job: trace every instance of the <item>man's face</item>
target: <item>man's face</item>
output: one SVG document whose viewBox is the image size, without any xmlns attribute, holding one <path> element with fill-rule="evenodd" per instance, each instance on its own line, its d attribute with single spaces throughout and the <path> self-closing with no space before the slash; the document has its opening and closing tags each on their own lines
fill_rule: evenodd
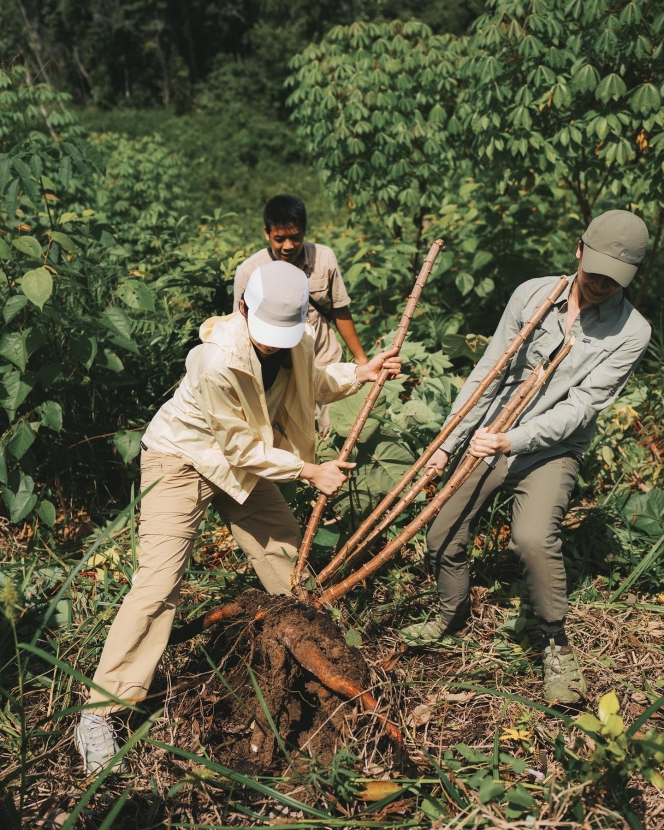
<svg viewBox="0 0 664 830">
<path fill-rule="evenodd" d="M 580 259 L 577 278 L 579 289 L 584 299 L 591 304 L 598 304 L 604 301 L 621 290 L 621 286 L 613 279 L 605 275 L 590 272 L 586 272 L 583 268 L 583 257 L 582 252 L 578 251 L 576 256 Z"/>
<path fill-rule="evenodd" d="M 264 233 L 267 240 L 276 259 L 287 262 L 292 263 L 297 259 L 302 251 L 304 242 L 305 232 L 294 224 L 287 226 L 272 226 L 269 231 L 264 226 Z"/>
</svg>

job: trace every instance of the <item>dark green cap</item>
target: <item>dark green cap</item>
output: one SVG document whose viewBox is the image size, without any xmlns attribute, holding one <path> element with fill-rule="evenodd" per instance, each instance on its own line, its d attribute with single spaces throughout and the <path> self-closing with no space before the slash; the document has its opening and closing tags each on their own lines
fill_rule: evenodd
<svg viewBox="0 0 664 830">
<path fill-rule="evenodd" d="M 611 210 L 600 215 L 591 222 L 582 237 L 584 244 L 582 259 L 582 267 L 585 272 L 601 274 L 609 277 L 625 288 L 629 285 L 645 255 L 648 242 L 648 230 L 643 220 L 627 210 Z"/>
</svg>

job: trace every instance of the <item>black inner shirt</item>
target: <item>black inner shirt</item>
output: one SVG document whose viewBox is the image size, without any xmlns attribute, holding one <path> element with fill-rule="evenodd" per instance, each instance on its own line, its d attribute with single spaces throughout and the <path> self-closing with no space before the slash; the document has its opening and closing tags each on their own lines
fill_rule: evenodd
<svg viewBox="0 0 664 830">
<path fill-rule="evenodd" d="M 274 384 L 281 367 L 290 355 L 290 350 L 286 349 L 281 349 L 273 354 L 269 355 L 264 355 L 254 346 L 255 353 L 259 360 L 261 365 L 263 384 L 266 393 Z"/>
</svg>

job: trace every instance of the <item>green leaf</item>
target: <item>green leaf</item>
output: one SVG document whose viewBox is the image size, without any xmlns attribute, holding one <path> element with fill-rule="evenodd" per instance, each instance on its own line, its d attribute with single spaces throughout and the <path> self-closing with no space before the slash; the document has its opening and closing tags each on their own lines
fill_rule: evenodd
<svg viewBox="0 0 664 830">
<path fill-rule="evenodd" d="M 621 77 L 615 73 L 611 73 L 600 82 L 595 91 L 596 98 L 606 104 L 610 99 L 617 100 L 625 94 L 627 89 L 625 83 Z"/>
<path fill-rule="evenodd" d="M 370 457 L 370 463 L 358 476 L 358 488 L 365 486 L 373 496 L 380 495 L 380 497 L 391 489 L 414 462 L 413 456 L 409 449 L 401 443 L 392 440 L 379 442 Z"/>
<path fill-rule="evenodd" d="M 4 239 L 0 237 L 0 259 L 7 261 L 12 259 L 12 253 L 11 248 L 7 244 Z"/>
<path fill-rule="evenodd" d="M 644 83 L 635 89 L 630 98 L 630 105 L 633 111 L 645 115 L 652 111 L 659 111 L 661 104 L 661 96 L 656 86 L 650 83 Z"/>
<path fill-rule="evenodd" d="M 618 714 L 611 714 L 605 719 L 607 720 L 602 719 L 602 726 L 601 733 L 615 739 L 624 732 L 624 725 L 623 718 Z"/>
<path fill-rule="evenodd" d="M 6 457 L 6 452 L 3 444 L 0 442 L 0 484 L 7 484 L 7 474 L 8 476 Z"/>
<path fill-rule="evenodd" d="M 0 160 L 0 194 L 4 192 L 11 174 L 11 158 L 5 155 Z"/>
<path fill-rule="evenodd" d="M 509 788 L 506 792 L 506 798 L 509 804 L 520 808 L 523 810 L 529 810 L 536 806 L 536 801 L 528 791 L 522 784 L 517 783 L 514 787 Z"/>
<path fill-rule="evenodd" d="M 479 297 L 484 298 L 494 291 L 495 285 L 493 279 L 487 277 L 481 281 L 475 288 L 475 292 Z"/>
<path fill-rule="evenodd" d="M 520 775 L 527 769 L 527 763 L 523 760 L 515 757 L 507 753 L 501 752 L 499 756 L 501 762 L 510 766 L 514 771 L 516 773 Z"/>
<path fill-rule="evenodd" d="M 5 199 L 5 206 L 7 211 L 9 222 L 14 219 L 18 202 L 19 188 L 19 179 L 13 179 L 8 188 Z"/>
<path fill-rule="evenodd" d="M 9 475 L 10 482 L 2 487 L 2 494 L 4 502 L 10 514 L 10 521 L 16 523 L 25 518 L 33 509 L 37 501 L 37 496 L 33 494 L 34 486 L 34 482 L 32 478 L 19 471 L 16 471 Z"/>
<path fill-rule="evenodd" d="M 92 337 L 87 337 L 83 335 L 75 335 L 70 340 L 70 346 L 71 352 L 76 361 L 84 365 L 89 370 L 93 363 L 97 355 L 98 349 L 96 338 Z"/>
<path fill-rule="evenodd" d="M 579 726 L 579 728 L 593 732 L 599 732 L 601 728 L 601 724 L 600 720 L 590 713 L 584 713 L 575 719 L 574 723 Z"/>
<path fill-rule="evenodd" d="M 110 349 L 103 349 L 101 357 L 97 360 L 97 365 L 101 367 L 117 373 L 124 371 L 124 366 L 120 358 Z"/>
<path fill-rule="evenodd" d="M 425 796 L 420 804 L 420 808 L 425 815 L 430 819 L 434 821 L 438 819 L 442 816 L 447 816 L 447 811 L 441 802 L 431 796 Z"/>
<path fill-rule="evenodd" d="M 37 180 L 39 180 L 42 174 L 43 170 L 43 163 L 41 157 L 36 153 L 30 158 L 30 171 L 33 177 Z"/>
<path fill-rule="evenodd" d="M 358 631 L 351 628 L 346 631 L 345 638 L 346 644 L 351 647 L 357 647 L 361 645 L 363 641 L 362 637 Z"/>
<path fill-rule="evenodd" d="M 14 168 L 21 178 L 28 179 L 28 180 L 32 177 L 32 172 L 28 164 L 25 163 L 22 159 L 18 158 L 13 158 L 13 164 Z"/>
<path fill-rule="evenodd" d="M 21 281 L 21 288 L 24 293 L 32 303 L 42 310 L 45 303 L 51 296 L 53 291 L 53 280 L 51 274 L 47 269 L 42 267 L 35 270 L 28 271 L 23 277 Z"/>
<path fill-rule="evenodd" d="M 28 301 L 27 297 L 23 294 L 18 294 L 9 297 L 3 309 L 3 316 L 4 320 L 7 324 L 27 305 Z"/>
<path fill-rule="evenodd" d="M 145 283 L 135 280 L 128 280 L 120 285 L 116 291 L 121 300 L 127 304 L 130 308 L 145 310 L 154 311 L 155 307 L 153 293 Z"/>
<path fill-rule="evenodd" d="M 318 546 L 328 549 L 332 548 L 338 543 L 340 532 L 337 528 L 331 529 L 323 526 L 319 526 L 315 535 L 313 543 Z"/>
<path fill-rule="evenodd" d="M 332 426 L 339 435 L 347 437 L 372 387 L 372 384 L 365 384 L 363 388 L 355 395 L 333 403 L 330 407 L 330 417 Z M 367 442 L 380 426 L 378 421 L 369 417 L 361 431 L 358 442 Z M 372 411 L 377 414 L 384 415 L 386 411 L 385 397 L 381 394 Z"/>
<path fill-rule="evenodd" d="M 461 272 L 456 276 L 455 281 L 456 286 L 463 296 L 469 293 L 474 288 L 474 280 L 472 276 L 465 272 Z"/>
<path fill-rule="evenodd" d="M 61 431 L 63 424 L 63 418 L 62 409 L 59 403 L 52 401 L 46 401 L 35 409 L 40 417 L 43 425 L 58 433 Z"/>
<path fill-rule="evenodd" d="M 54 241 L 61 245 L 64 250 L 70 253 L 73 253 L 79 250 L 78 246 L 66 233 L 55 231 L 51 231 L 50 236 Z"/>
<path fill-rule="evenodd" d="M 16 411 L 21 404 L 25 400 L 32 389 L 33 385 L 25 380 L 25 376 L 22 376 L 20 372 L 14 371 L 0 380 L 0 405 L 5 409 L 10 423 L 13 421 Z"/>
<path fill-rule="evenodd" d="M 617 714 L 620 710 L 620 704 L 617 696 L 614 690 L 612 690 L 600 698 L 598 709 L 598 715 L 600 720 L 604 725 L 610 716 Z"/>
<path fill-rule="evenodd" d="M 34 442 L 37 435 L 26 419 L 21 419 L 14 427 L 5 443 L 6 448 L 16 460 L 20 460 Z"/>
<path fill-rule="evenodd" d="M 42 254 L 42 248 L 37 239 L 31 236 L 22 236 L 12 240 L 12 244 L 20 251 L 35 259 L 41 258 Z"/>
<path fill-rule="evenodd" d="M 71 179 L 72 171 L 72 162 L 70 156 L 63 156 L 60 161 L 59 172 L 59 177 L 64 187 L 67 188 Z"/>
<path fill-rule="evenodd" d="M 135 354 L 139 354 L 139 350 L 136 344 L 131 338 L 131 321 L 125 312 L 117 306 L 113 306 L 102 314 L 99 321 L 110 330 L 114 334 L 110 338 L 111 342 L 120 347 L 129 350 Z"/>
<path fill-rule="evenodd" d="M 25 371 L 28 356 L 25 339 L 21 332 L 5 333 L 0 340 L 0 355 L 8 359 L 22 371 Z"/>
<path fill-rule="evenodd" d="M 125 431 L 119 431 L 114 435 L 113 442 L 124 463 L 128 463 L 134 458 L 139 455 L 141 449 L 140 444 L 143 433 L 137 431 L 133 432 Z"/>
<path fill-rule="evenodd" d="M 473 749 L 464 743 L 458 743 L 454 746 L 458 753 L 472 764 L 485 763 L 493 763 L 493 758 L 484 754 L 478 750 Z"/>
<path fill-rule="evenodd" d="M 637 529 L 652 536 L 660 536 L 664 531 L 664 489 L 654 488 L 647 493 L 637 493 L 630 496 L 621 511 L 626 521 Z"/>
<path fill-rule="evenodd" d="M 472 266 L 471 267 L 474 272 L 479 270 L 488 264 L 493 259 L 493 255 L 491 252 L 483 250 L 477 250 L 473 258 Z"/>
<path fill-rule="evenodd" d="M 52 527 L 55 525 L 56 517 L 56 508 L 49 500 L 42 500 L 37 507 L 37 513 L 39 517 L 47 526 Z"/>
<path fill-rule="evenodd" d="M 484 804 L 503 795 L 504 791 L 504 786 L 502 782 L 494 780 L 487 776 L 480 785 L 479 792 L 479 798 L 481 803 Z"/>
<path fill-rule="evenodd" d="M 38 372 L 38 379 L 44 389 L 48 389 L 51 385 L 57 381 L 63 380 L 64 376 L 63 372 L 64 368 L 63 364 L 59 362 L 48 362 L 41 365 Z"/>
<path fill-rule="evenodd" d="M 131 325 L 130 320 L 126 313 L 119 307 L 114 306 L 104 312 L 101 320 L 107 327 L 128 339 L 131 339 Z"/>
</svg>

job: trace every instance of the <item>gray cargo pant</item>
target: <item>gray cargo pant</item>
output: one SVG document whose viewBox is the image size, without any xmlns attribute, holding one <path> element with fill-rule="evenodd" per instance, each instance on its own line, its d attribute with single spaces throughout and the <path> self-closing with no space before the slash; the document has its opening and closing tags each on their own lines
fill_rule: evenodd
<svg viewBox="0 0 664 830">
<path fill-rule="evenodd" d="M 467 545 L 474 522 L 481 510 L 500 488 L 514 492 L 510 548 L 521 562 L 533 611 L 545 624 L 563 620 L 568 610 L 566 577 L 562 553 L 560 525 L 568 507 L 571 493 L 577 479 L 579 462 L 570 454 L 544 460 L 515 473 L 509 472 L 506 458 L 502 456 L 493 469 L 483 462 L 444 507 L 428 528 L 427 541 L 430 563 L 437 580 L 442 606 L 440 623 L 451 628 L 461 627 L 469 613 L 469 570 L 467 558 Z"/>
</svg>

